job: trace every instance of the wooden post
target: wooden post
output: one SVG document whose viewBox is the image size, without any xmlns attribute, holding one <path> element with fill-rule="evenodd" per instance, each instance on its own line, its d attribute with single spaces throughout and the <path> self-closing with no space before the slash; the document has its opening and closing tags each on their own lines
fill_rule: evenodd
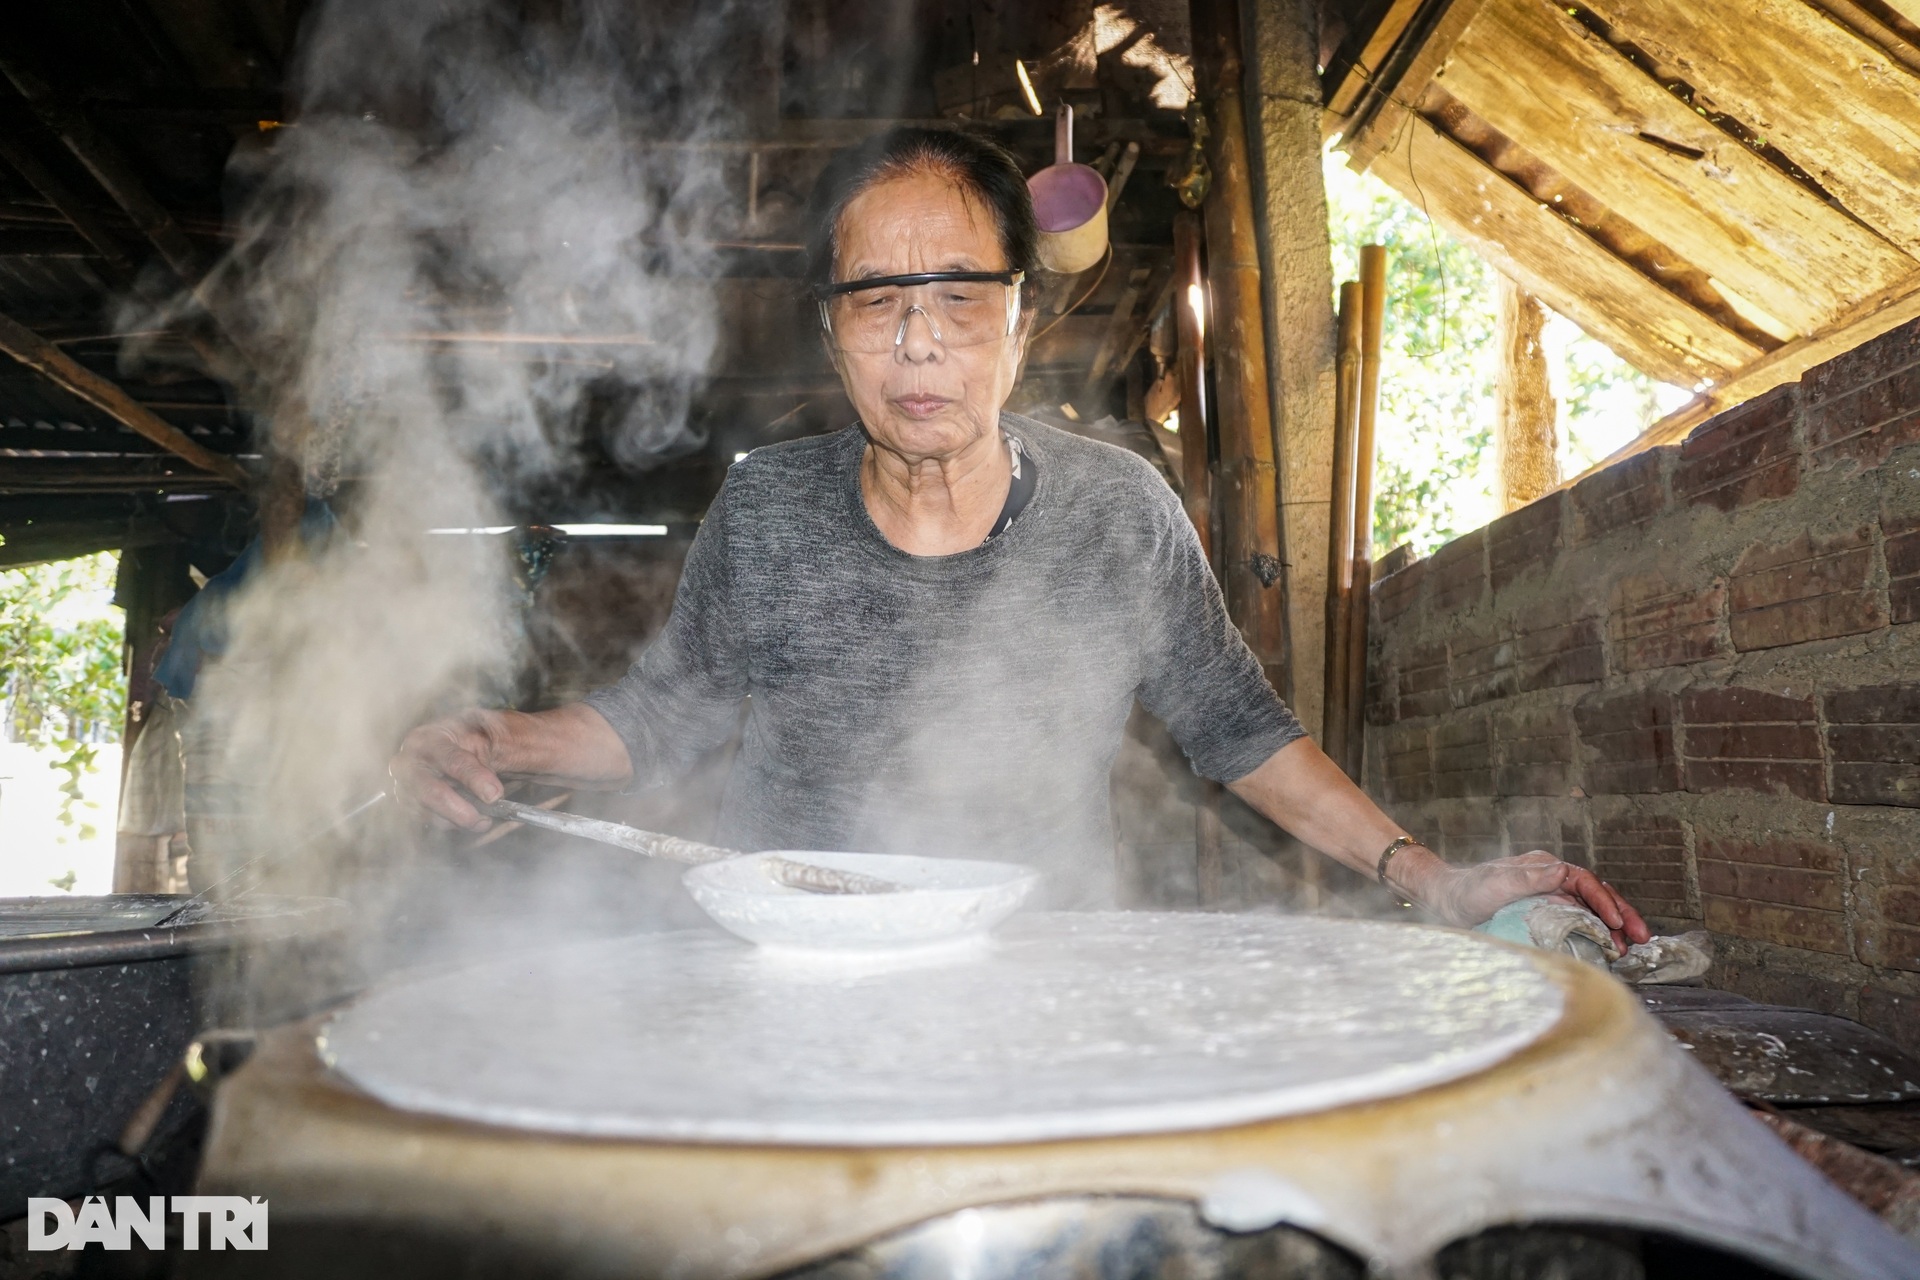
<svg viewBox="0 0 1920 1280">
<path fill-rule="evenodd" d="M 1351 572 L 1356 510 L 1354 489 L 1361 350 L 1362 285 L 1348 281 L 1341 286 L 1336 365 L 1335 419 L 1328 554 L 1322 749 L 1336 762 L 1346 759 L 1347 630 L 1350 619 Z"/>
<path fill-rule="evenodd" d="M 1373 479 L 1376 456 L 1376 429 L 1387 286 L 1385 248 L 1371 244 L 1360 249 L 1362 303 L 1359 401 L 1356 410 L 1353 526 L 1346 669 L 1346 730 L 1343 766 L 1356 783 L 1362 778 L 1364 766 L 1365 695 L 1371 579 Z"/>
<path fill-rule="evenodd" d="M 1335 368 L 1335 296 L 1323 162 L 1320 18 L 1327 6 L 1320 0 L 1239 0 L 1243 36 L 1245 109 L 1266 329 L 1266 357 L 1278 491 L 1290 689 L 1281 690 L 1310 732 L 1323 733 L 1325 567 L 1333 445 Z"/>
<path fill-rule="evenodd" d="M 1497 385 L 1495 438 L 1502 511 L 1514 511 L 1553 490 L 1559 484 L 1557 406 L 1552 392 L 1543 341 L 1546 311 L 1537 299 L 1509 279 L 1501 277 L 1497 335 L 1500 360 Z"/>
<path fill-rule="evenodd" d="M 1271 423 L 1260 271 L 1241 84 L 1243 74 L 1238 9 L 1233 0 L 1192 0 L 1196 79 L 1212 120 L 1206 154 L 1214 177 L 1204 203 L 1214 386 L 1218 401 L 1213 421 L 1218 440 L 1215 493 L 1220 523 L 1219 569 L 1229 612 L 1277 690 L 1290 690 L 1274 441 Z"/>
</svg>

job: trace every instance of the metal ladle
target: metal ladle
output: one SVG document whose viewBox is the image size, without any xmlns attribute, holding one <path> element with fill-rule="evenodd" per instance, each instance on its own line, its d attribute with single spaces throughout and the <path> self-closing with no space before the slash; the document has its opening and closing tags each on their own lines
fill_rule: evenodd
<svg viewBox="0 0 1920 1280">
<path fill-rule="evenodd" d="M 476 807 L 488 817 L 535 826 L 614 846 L 647 856 L 692 865 L 744 856 L 743 852 L 644 830 L 616 822 L 549 810 L 505 800 L 486 803 L 475 801 Z M 905 887 L 886 879 L 779 857 L 769 857 L 760 863 L 771 880 L 788 887 L 819 894 L 874 894 L 900 892 Z"/>
</svg>

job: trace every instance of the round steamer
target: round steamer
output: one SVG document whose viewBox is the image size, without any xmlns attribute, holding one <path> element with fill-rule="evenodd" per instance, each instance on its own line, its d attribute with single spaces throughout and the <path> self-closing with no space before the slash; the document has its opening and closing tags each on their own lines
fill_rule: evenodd
<svg viewBox="0 0 1920 1280">
<path fill-rule="evenodd" d="M 721 927 L 760 946 L 808 951 L 863 952 L 951 946 L 979 940 L 1021 906 L 1041 881 L 1037 873 L 1018 865 L 995 862 L 875 854 L 772 851 L 692 867 L 682 878 L 691 896 Z M 821 894 L 776 883 L 763 864 L 774 857 L 880 878 L 902 886 L 905 892 L 878 894 Z"/>
</svg>

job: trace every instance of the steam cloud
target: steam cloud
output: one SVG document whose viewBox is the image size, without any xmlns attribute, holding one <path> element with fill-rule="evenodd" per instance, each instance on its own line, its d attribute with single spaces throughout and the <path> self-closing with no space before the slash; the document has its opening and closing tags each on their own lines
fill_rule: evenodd
<svg viewBox="0 0 1920 1280">
<path fill-rule="evenodd" d="M 424 537 L 426 529 L 518 523 L 515 496 L 577 468 L 588 442 L 635 469 L 703 443 L 688 421 L 690 393 L 712 354 L 718 325 L 709 285 L 711 241 L 739 219 L 744 196 L 714 140 L 734 131 L 722 62 L 754 17 L 741 6 L 580 1 L 541 21 L 500 0 L 328 0 L 309 17 L 295 65 L 292 122 L 234 163 L 238 240 L 203 290 L 248 357 L 256 380 L 244 390 L 269 453 L 299 464 L 311 496 L 338 495 L 343 528 L 307 555 L 256 576 L 231 607 L 231 647 L 196 689 L 188 752 L 198 781 L 229 787 L 255 852 L 323 826 L 384 783 L 384 762 L 405 729 L 436 711 L 502 699 L 520 655 L 509 558 L 497 539 Z M 276 879 L 276 888 L 332 891 L 355 874 L 335 845 Z"/>
</svg>

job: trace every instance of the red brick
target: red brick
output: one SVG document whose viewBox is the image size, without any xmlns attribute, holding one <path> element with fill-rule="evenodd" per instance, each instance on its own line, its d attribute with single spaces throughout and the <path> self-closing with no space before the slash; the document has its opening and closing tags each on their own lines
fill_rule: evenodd
<svg viewBox="0 0 1920 1280">
<path fill-rule="evenodd" d="M 1877 985 L 1868 985 L 1859 991 L 1859 1013 L 1861 1021 L 1888 1035 L 1909 1053 L 1920 1056 L 1920 996 L 1900 993 Z"/>
<path fill-rule="evenodd" d="M 1514 642 L 1503 630 L 1460 637 L 1450 644 L 1448 670 L 1451 702 L 1454 707 L 1468 707 L 1509 696 L 1515 691 Z"/>
<path fill-rule="evenodd" d="M 1844 910 L 1844 894 L 1838 877 L 1821 872 L 1703 860 L 1699 864 L 1700 887 L 1704 894 L 1840 912 Z"/>
<path fill-rule="evenodd" d="M 1719 415 L 1695 429 L 1681 446 L 1672 481 L 1674 499 L 1730 511 L 1757 501 L 1787 496 L 1797 490 L 1800 464 L 1794 433 L 1799 407 L 1797 384 L 1787 384 Z"/>
<path fill-rule="evenodd" d="M 1451 709 L 1448 687 L 1448 655 L 1445 645 L 1433 645 L 1414 649 L 1400 664 L 1399 675 L 1398 718 L 1404 720 L 1441 714 Z"/>
<path fill-rule="evenodd" d="M 1382 726 L 1394 723 L 1397 719 L 1398 689 L 1398 677 L 1394 668 L 1376 653 L 1369 664 L 1365 689 L 1365 717 L 1368 725 Z"/>
<path fill-rule="evenodd" d="M 1542 625 L 1534 629 L 1517 631 L 1515 645 L 1515 660 L 1518 691 L 1529 692 L 1575 684 L 1595 683 L 1605 679 L 1606 670 L 1600 618 L 1586 617 L 1555 625 Z"/>
<path fill-rule="evenodd" d="M 1878 895 L 1877 910 L 1862 931 L 1859 959 L 1864 963 L 1920 971 L 1920 885 L 1896 884 L 1885 887 Z"/>
<path fill-rule="evenodd" d="M 1805 418 L 1811 463 L 1818 468 L 1850 461 L 1867 468 L 1878 466 L 1892 450 L 1920 440 L 1920 367 L 1909 367 L 1846 395 L 1809 407 Z"/>
<path fill-rule="evenodd" d="M 1671 447 L 1644 451 L 1587 478 L 1571 489 L 1571 500 L 1576 518 L 1575 543 L 1588 543 L 1616 530 L 1636 527 L 1649 521 L 1665 507 L 1667 500 L 1665 463 L 1678 450 Z"/>
<path fill-rule="evenodd" d="M 1819 911 L 1703 895 L 1703 914 L 1707 927 L 1714 932 L 1792 947 L 1843 955 L 1849 952 L 1845 919 L 1843 913 Z"/>
<path fill-rule="evenodd" d="M 1781 696 L 1752 688 L 1693 689 L 1684 696 L 1681 710 L 1687 791 L 1747 790 L 1826 800 L 1825 774 L 1812 700 Z"/>
<path fill-rule="evenodd" d="M 1370 588 L 1373 619 L 1376 624 L 1392 622 L 1406 613 L 1418 603 L 1428 572 L 1428 561 L 1420 560 L 1403 569 L 1381 578 L 1375 579 Z"/>
<path fill-rule="evenodd" d="M 1462 716 L 1442 722 L 1434 728 L 1433 739 L 1432 771 L 1434 795 L 1440 798 L 1482 797 L 1491 795 L 1493 779 L 1490 735 L 1486 719 L 1481 716 Z"/>
<path fill-rule="evenodd" d="M 1473 863 L 1502 855 L 1503 836 L 1492 807 L 1485 804 L 1472 804 L 1459 807 L 1448 807 L 1438 815 L 1436 826 L 1442 843 L 1440 851 L 1452 862 Z"/>
<path fill-rule="evenodd" d="M 1870 586 L 1873 564 L 1873 530 L 1868 525 L 1841 533 L 1819 537 L 1807 532 L 1784 544 L 1751 546 L 1736 566 L 1730 581 L 1730 632 L 1736 650 L 1747 651 L 1862 633 L 1887 626 L 1887 613 L 1877 591 Z"/>
<path fill-rule="evenodd" d="M 1631 815 L 1623 817 L 1597 820 L 1594 825 L 1593 862 L 1594 870 L 1626 896 L 1642 913 L 1671 918 L 1693 918 L 1697 913 L 1688 901 L 1685 879 L 1686 827 L 1679 819 L 1661 815 Z"/>
<path fill-rule="evenodd" d="M 1489 576 L 1492 589 L 1497 592 L 1530 570 L 1548 568 L 1561 549 L 1564 506 L 1564 494 L 1555 492 L 1492 522 L 1487 533 Z"/>
<path fill-rule="evenodd" d="M 1432 583 L 1431 604 L 1435 613 L 1449 613 L 1478 604 L 1485 594 L 1486 582 L 1485 555 L 1485 530 L 1481 528 L 1438 549 L 1429 560 Z"/>
<path fill-rule="evenodd" d="M 1888 592 L 1890 622 L 1901 623 L 1920 621 L 1920 515 L 1904 516 L 1885 515 L 1881 522 L 1884 538 L 1884 550 L 1889 578 Z"/>
<path fill-rule="evenodd" d="M 1782 868 L 1820 871 L 1838 875 L 1844 872 L 1845 858 L 1843 851 L 1833 844 L 1815 841 L 1776 838 L 1758 841 L 1708 836 L 1699 841 L 1699 856 L 1703 859 L 1738 862 Z"/>
<path fill-rule="evenodd" d="M 1585 770 L 1587 789 L 1591 794 L 1630 794 L 1681 790 L 1679 762 L 1675 749 L 1674 710 L 1671 694 L 1648 692 L 1627 692 L 1614 694 L 1592 693 L 1575 706 L 1574 715 L 1580 741 L 1591 752 Z"/>
<path fill-rule="evenodd" d="M 1492 722 L 1496 761 L 1495 775 L 1496 793 L 1502 796 L 1526 795 L 1561 796 L 1568 793 L 1574 756 L 1571 720 L 1564 706 L 1554 704 L 1525 709 L 1515 709 L 1497 713 Z"/>
<path fill-rule="evenodd" d="M 1704 589 L 1674 584 L 1658 573 L 1625 577 L 1617 583 L 1612 594 L 1609 628 L 1613 640 L 1616 664 L 1621 670 L 1631 671 L 1685 664 L 1725 655 L 1728 651 L 1718 625 L 1726 597 L 1725 584 L 1716 578 Z"/>
<path fill-rule="evenodd" d="M 1543 850 L 1569 862 L 1590 866 L 1591 862 L 1584 824 L 1554 813 L 1519 811 L 1507 813 L 1505 820 L 1508 850 L 1513 853 Z"/>
<path fill-rule="evenodd" d="M 1404 729 L 1387 735 L 1385 751 L 1385 772 L 1387 789 L 1390 799 L 1397 801 L 1423 801 L 1432 798 L 1433 788 L 1431 756 L 1426 729 Z"/>
<path fill-rule="evenodd" d="M 1914 320 L 1859 345 L 1807 371 L 1801 381 L 1807 403 L 1815 404 L 1844 395 L 1859 388 L 1878 381 L 1897 371 L 1920 363 L 1920 320 Z"/>
<path fill-rule="evenodd" d="M 1920 807 L 1920 683 L 1869 687 L 1830 693 L 1825 699 L 1826 749 L 1832 768 L 1832 800 L 1842 803 Z"/>
</svg>

